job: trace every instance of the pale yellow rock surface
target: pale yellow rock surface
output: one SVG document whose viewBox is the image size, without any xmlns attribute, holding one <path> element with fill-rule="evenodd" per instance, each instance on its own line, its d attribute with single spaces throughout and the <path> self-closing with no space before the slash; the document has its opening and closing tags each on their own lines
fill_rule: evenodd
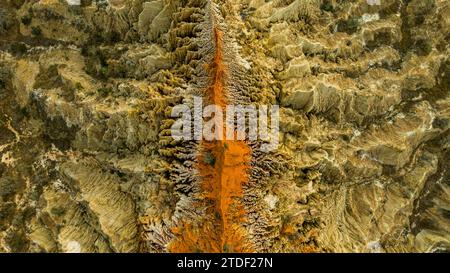
<svg viewBox="0 0 450 273">
<path fill-rule="evenodd" d="M 233 91 L 230 101 L 280 106 L 280 146 L 271 154 L 262 153 L 258 142 L 252 143 L 251 166 L 242 197 L 247 219 L 246 235 L 255 252 L 448 252 L 450 248 L 449 192 L 450 186 L 450 62 L 449 58 L 450 8 L 446 0 L 380 0 L 381 5 L 369 5 L 366 0 L 345 1 L 323 0 L 240 0 L 228 1 L 178 0 L 82 1 L 80 6 L 70 6 L 64 1 L 3 0 L 0 10 L 0 45 L 0 252 L 166 252 L 177 237 L 177 229 L 184 220 L 203 221 L 208 208 L 195 206 L 202 197 L 197 169 L 198 143 L 174 141 L 169 135 L 174 120 L 169 113 L 175 105 L 190 101 L 209 80 L 205 70 L 215 51 L 213 36 L 214 25 L 224 29 L 224 60 L 228 65 L 226 88 Z"/>
</svg>

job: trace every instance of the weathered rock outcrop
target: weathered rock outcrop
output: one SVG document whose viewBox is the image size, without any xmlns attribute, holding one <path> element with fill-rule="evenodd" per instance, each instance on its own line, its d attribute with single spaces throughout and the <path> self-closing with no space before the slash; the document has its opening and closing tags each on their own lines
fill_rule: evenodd
<svg viewBox="0 0 450 273">
<path fill-rule="evenodd" d="M 234 1 L 180 0 L 81 1 L 81 6 L 56 0 L 4 0 L 0 7 L 0 252 L 144 252 L 195 251 L 320 252 L 446 252 L 450 250 L 449 194 L 450 180 L 450 62 L 449 58 L 450 8 L 446 0 L 381 0 L 378 6 L 363 0 L 344 1 L 326 0 L 238 0 Z M 217 147 L 208 155 L 199 141 L 176 141 L 169 135 L 174 119 L 169 115 L 175 105 L 185 103 L 192 106 L 192 95 L 209 96 L 204 92 L 220 83 L 221 103 L 280 105 L 280 146 L 270 154 L 262 151 L 260 142 L 242 142 L 248 160 L 240 160 L 242 149 L 233 149 L 220 160 Z M 233 179 L 232 163 L 246 172 L 237 188 L 225 188 L 205 198 L 205 184 L 208 164 L 217 172 L 228 172 L 221 179 Z M 245 244 L 233 246 L 197 239 L 202 237 L 234 242 L 223 229 L 231 227 Z M 235 224 L 235 210 L 244 215 L 244 224 Z M 217 199 L 230 197 L 230 203 Z M 212 208 L 220 202 L 221 210 Z"/>
</svg>

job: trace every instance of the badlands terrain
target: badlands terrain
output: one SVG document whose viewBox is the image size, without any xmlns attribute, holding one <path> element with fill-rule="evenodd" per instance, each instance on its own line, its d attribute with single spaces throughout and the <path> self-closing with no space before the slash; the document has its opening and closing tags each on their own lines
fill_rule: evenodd
<svg viewBox="0 0 450 273">
<path fill-rule="evenodd" d="M 450 252 L 450 2 L 445 0 L 72 0 L 0 0 L 0 252 Z M 175 140 L 170 133 L 176 119 L 170 114 L 174 107 L 183 103 L 192 108 L 194 96 L 223 108 L 230 104 L 279 106 L 279 145 L 267 153 L 261 140 Z"/>
</svg>

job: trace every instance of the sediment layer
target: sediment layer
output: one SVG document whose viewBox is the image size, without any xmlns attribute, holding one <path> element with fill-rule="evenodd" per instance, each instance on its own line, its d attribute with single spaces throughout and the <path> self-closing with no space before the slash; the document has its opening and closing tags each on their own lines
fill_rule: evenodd
<svg viewBox="0 0 450 273">
<path fill-rule="evenodd" d="M 450 9 L 446 0 L 381 0 L 378 6 L 363 0 L 345 1 L 323 0 L 224 1 L 180 0 L 81 1 L 82 6 L 71 6 L 65 1 L 4 0 L 0 6 L 0 252 L 433 252 L 448 251 L 450 244 L 448 212 L 450 127 L 449 62 Z M 202 96 L 205 104 L 280 105 L 279 148 L 271 153 L 262 152 L 260 141 L 178 141 L 171 138 L 172 108 L 180 104 L 193 106 L 193 96 Z"/>
</svg>

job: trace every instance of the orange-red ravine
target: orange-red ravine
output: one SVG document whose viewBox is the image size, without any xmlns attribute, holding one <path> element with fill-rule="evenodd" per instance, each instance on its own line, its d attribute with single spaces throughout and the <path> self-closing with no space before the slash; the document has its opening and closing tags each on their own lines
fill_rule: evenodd
<svg viewBox="0 0 450 273">
<path fill-rule="evenodd" d="M 214 220 L 196 224 L 186 223 L 172 230 L 176 237 L 167 248 L 171 252 L 254 252 L 242 224 L 246 221 L 246 214 L 242 202 L 243 190 L 242 185 L 248 181 L 248 171 L 251 151 L 249 146 L 243 141 L 223 140 L 205 141 L 200 142 L 200 150 L 196 167 L 200 174 L 204 199 L 209 207 L 208 212 Z M 211 104 L 217 105 L 225 109 L 227 103 L 225 86 L 224 81 L 227 74 L 227 67 L 223 60 L 223 49 L 222 32 L 215 27 L 214 34 L 216 50 L 213 62 L 207 68 L 211 76 L 211 85 L 205 90 L 204 97 Z M 214 161 L 208 160 L 205 156 L 211 157 Z"/>
</svg>

